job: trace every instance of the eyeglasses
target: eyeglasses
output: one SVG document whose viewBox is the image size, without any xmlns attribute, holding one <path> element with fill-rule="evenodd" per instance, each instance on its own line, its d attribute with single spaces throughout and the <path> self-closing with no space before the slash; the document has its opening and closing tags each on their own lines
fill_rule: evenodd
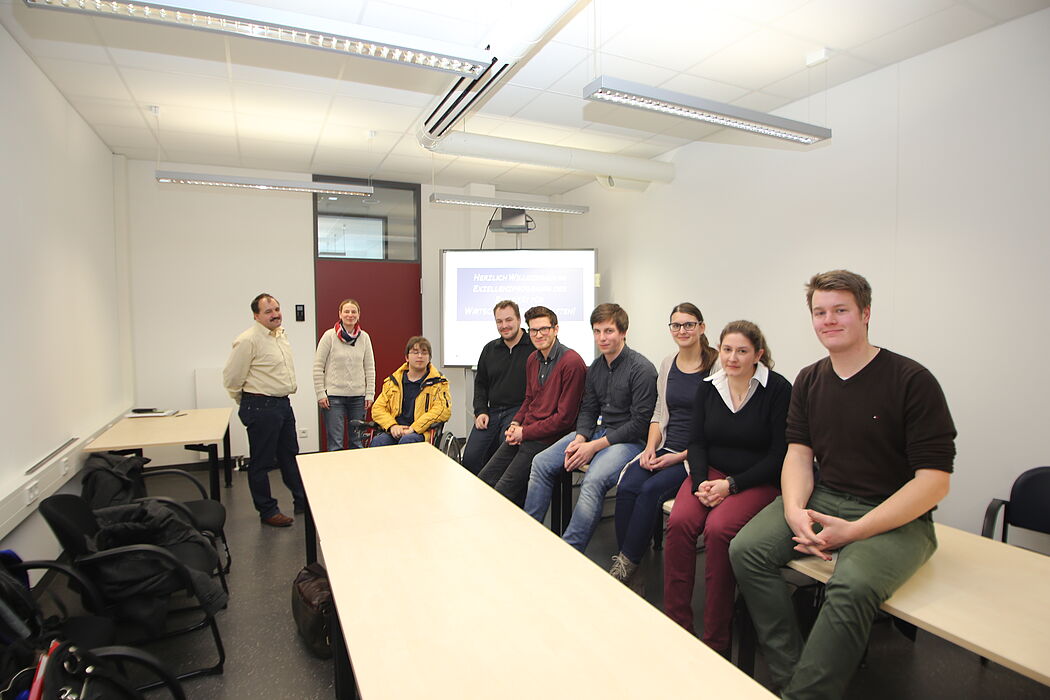
<svg viewBox="0 0 1050 700">
<path fill-rule="evenodd" d="M 543 335 L 547 334 L 552 331 L 553 327 L 549 325 L 543 327 L 533 328 L 529 328 L 528 332 L 530 336 L 534 336 Z"/>
<path fill-rule="evenodd" d="M 428 350 L 422 349 L 412 349 L 406 354 L 413 355 L 426 356 L 430 354 Z"/>
<path fill-rule="evenodd" d="M 673 322 L 668 324 L 669 329 L 673 332 L 677 332 L 683 329 L 691 331 L 698 327 L 701 323 L 694 321 L 682 323 Z"/>
</svg>

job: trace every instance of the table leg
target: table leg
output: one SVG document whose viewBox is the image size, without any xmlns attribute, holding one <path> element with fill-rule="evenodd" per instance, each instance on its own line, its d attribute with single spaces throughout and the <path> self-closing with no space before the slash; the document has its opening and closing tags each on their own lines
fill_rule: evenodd
<svg viewBox="0 0 1050 700">
<path fill-rule="evenodd" d="M 228 488 L 232 487 L 232 463 L 230 437 L 230 430 L 228 426 L 223 439 L 223 463 L 225 478 L 225 486 Z"/>
<path fill-rule="evenodd" d="M 331 613 L 329 633 L 333 657 L 334 673 L 335 696 L 337 700 L 358 700 L 360 696 L 357 687 L 351 661 L 346 648 L 345 641 L 337 613 L 334 608 Z"/>
<path fill-rule="evenodd" d="M 209 474 L 210 496 L 212 500 L 221 501 L 219 470 L 218 445 L 214 444 L 199 444 L 185 445 L 184 448 L 189 451 L 204 452 L 208 453 L 209 463 Z"/>
<path fill-rule="evenodd" d="M 316 526 L 309 503 L 309 498 L 307 497 L 304 519 L 306 558 L 306 566 L 317 561 L 317 539 Z"/>
</svg>

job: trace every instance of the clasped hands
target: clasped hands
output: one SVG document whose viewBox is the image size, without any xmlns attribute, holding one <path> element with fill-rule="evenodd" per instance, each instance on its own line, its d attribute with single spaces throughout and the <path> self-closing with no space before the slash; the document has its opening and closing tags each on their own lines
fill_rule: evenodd
<svg viewBox="0 0 1050 700">
<path fill-rule="evenodd" d="M 412 432 L 413 432 L 411 426 L 406 426 L 398 424 L 394 424 L 389 430 L 392 437 L 399 439 L 404 436 Z"/>
<path fill-rule="evenodd" d="M 785 514 L 787 523 L 795 534 L 792 539 L 796 544 L 794 548 L 798 552 L 817 556 L 826 561 L 832 561 L 831 553 L 858 539 L 855 535 L 855 522 L 824 514 L 811 509 L 795 509 Z M 821 527 L 818 533 L 813 527 L 817 525 Z"/>
<path fill-rule="evenodd" d="M 593 441 L 589 441 L 580 436 L 576 436 L 569 444 L 566 448 L 564 454 L 564 467 L 566 471 L 573 471 L 589 463 L 592 457 L 598 450 Z"/>
<path fill-rule="evenodd" d="M 709 508 L 712 508 L 720 504 L 729 494 L 729 482 L 725 479 L 719 479 L 717 480 L 709 480 L 701 482 L 694 494 L 701 504 Z"/>
</svg>

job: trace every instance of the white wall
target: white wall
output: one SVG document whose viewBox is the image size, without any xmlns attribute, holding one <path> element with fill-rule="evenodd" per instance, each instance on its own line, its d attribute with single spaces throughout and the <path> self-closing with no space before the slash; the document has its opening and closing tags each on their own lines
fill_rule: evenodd
<svg viewBox="0 0 1050 700">
<path fill-rule="evenodd" d="M 131 275 L 131 313 L 133 322 L 136 390 L 135 403 L 147 407 L 204 408 L 195 404 L 195 369 L 223 368 L 235 337 L 254 322 L 249 304 L 258 293 L 269 292 L 281 302 L 285 328 L 292 346 L 299 390 L 291 399 L 299 427 L 308 430 L 308 437 L 299 441 L 302 452 L 318 449 L 316 405 L 312 388 L 312 365 L 314 349 L 313 195 L 181 185 L 160 185 L 154 179 L 155 163 L 128 161 L 128 196 Z M 157 464 L 189 462 L 197 457 L 179 448 L 157 448 L 146 452 Z M 285 173 L 253 172 L 260 177 L 309 180 L 308 176 Z M 208 172 L 208 167 L 165 163 L 165 168 Z M 231 430 L 243 445 L 243 427 L 234 414 Z M 306 322 L 295 322 L 294 305 L 306 305 Z M 221 398 L 222 405 L 233 406 L 232 400 Z M 221 172 L 238 174 L 227 168 Z"/>
<path fill-rule="evenodd" d="M 1050 379 L 1040 364 L 1050 339 L 1044 306 L 1050 287 L 1045 265 L 1050 253 L 1050 136 L 1044 126 L 1050 103 L 1050 11 L 1042 11 L 833 89 L 827 94 L 828 124 L 835 132 L 831 142 L 808 151 L 756 145 L 693 144 L 675 153 L 676 180 L 638 195 L 611 193 L 591 185 L 566 196 L 591 206 L 591 214 L 565 222 L 564 247 L 598 247 L 603 283 L 599 298 L 621 302 L 633 316 L 628 342 L 655 359 L 673 350 L 665 329 L 667 311 L 677 302 L 691 299 L 705 312 L 713 341 L 724 323 L 739 317 L 757 321 L 766 333 L 780 372 L 793 379 L 798 370 L 823 354 L 811 332 L 802 285 L 815 272 L 842 266 L 866 274 L 874 289 L 871 340 L 916 359 L 932 369 L 946 392 L 959 432 L 954 488 L 938 512 L 939 521 L 977 531 L 986 505 L 992 496 L 1007 497 L 1013 478 L 1029 467 L 1050 463 L 1044 440 Z M 808 106 L 800 103 L 784 114 L 806 119 Z"/>
<path fill-rule="evenodd" d="M 130 358 L 129 331 L 121 290 L 126 281 L 121 238 L 114 225 L 114 157 L 4 29 L 0 28 L 0 179 L 0 233 L 3 255 L 0 265 L 0 295 L 5 301 L 4 342 L 0 344 L 0 365 L 6 369 L 5 384 L 11 394 L 0 407 L 4 449 L 0 461 L 0 517 L 4 531 L 36 508 L 36 502 L 26 507 L 20 493 L 29 482 L 37 482 L 44 498 L 78 469 L 79 444 L 70 450 L 70 470 L 52 463 L 28 478 L 23 472 L 72 437 L 88 438 L 131 405 L 131 383 L 125 368 Z M 45 524 L 34 513 L 0 544 L 19 549 L 23 557 L 55 557 L 60 550 Z M 14 502 L 2 497 L 17 492 Z"/>
</svg>

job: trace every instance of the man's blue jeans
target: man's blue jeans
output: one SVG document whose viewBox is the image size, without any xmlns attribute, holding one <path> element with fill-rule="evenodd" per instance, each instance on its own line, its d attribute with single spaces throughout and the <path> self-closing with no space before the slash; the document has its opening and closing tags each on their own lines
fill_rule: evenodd
<svg viewBox="0 0 1050 700">
<path fill-rule="evenodd" d="M 595 454 L 581 483 L 579 497 L 563 539 L 581 552 L 585 550 L 601 518 L 603 502 L 606 494 L 616 483 L 624 466 L 642 451 L 644 446 L 641 442 L 613 444 Z M 539 454 L 533 459 L 532 467 L 524 509 L 531 516 L 540 521 L 544 519 L 550 504 L 554 484 L 564 470 L 564 451 L 576 435 L 574 431 Z M 606 432 L 599 428 L 592 437 L 592 441 L 601 438 Z"/>
<path fill-rule="evenodd" d="M 328 396 L 330 409 L 322 409 L 326 435 L 326 443 L 327 451 L 335 451 L 344 449 L 344 430 L 347 420 L 363 420 L 365 415 L 364 396 Z M 352 424 L 349 428 L 349 449 L 362 448 L 360 432 Z"/>
</svg>

